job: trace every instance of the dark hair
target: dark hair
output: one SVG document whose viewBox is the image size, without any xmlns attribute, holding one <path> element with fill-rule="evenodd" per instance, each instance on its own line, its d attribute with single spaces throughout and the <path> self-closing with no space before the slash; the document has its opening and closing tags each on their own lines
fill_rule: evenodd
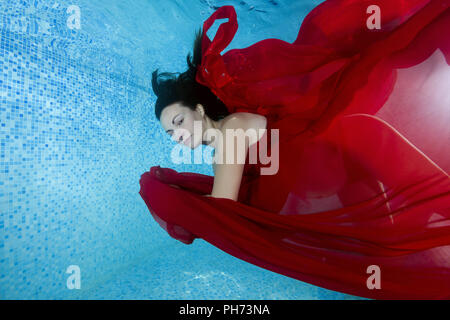
<svg viewBox="0 0 450 320">
<path fill-rule="evenodd" d="M 169 105 L 178 102 L 194 110 L 198 103 L 203 104 L 206 115 L 215 121 L 221 119 L 230 114 L 225 104 L 207 87 L 199 83 L 195 80 L 196 76 L 197 68 L 201 63 L 201 41 L 203 36 L 203 32 L 200 28 L 195 34 L 193 53 L 193 59 L 189 52 L 187 58 L 188 70 L 176 77 L 174 73 L 165 72 L 158 74 L 158 68 L 152 74 L 152 87 L 157 99 L 155 105 L 155 115 L 159 121 L 163 109 Z"/>
</svg>

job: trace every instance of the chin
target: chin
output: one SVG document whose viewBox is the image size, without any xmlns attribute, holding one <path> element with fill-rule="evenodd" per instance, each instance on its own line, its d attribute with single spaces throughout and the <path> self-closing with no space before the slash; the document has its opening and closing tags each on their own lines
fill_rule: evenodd
<svg viewBox="0 0 450 320">
<path fill-rule="evenodd" d="M 199 142 L 198 139 L 194 140 L 192 140 L 190 146 L 191 149 L 195 149 L 196 148 L 200 145 L 202 141 L 200 140 Z"/>
</svg>

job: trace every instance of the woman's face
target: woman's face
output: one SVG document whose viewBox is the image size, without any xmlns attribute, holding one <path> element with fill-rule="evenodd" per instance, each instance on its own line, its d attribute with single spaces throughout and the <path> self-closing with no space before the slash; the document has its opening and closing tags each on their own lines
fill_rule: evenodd
<svg viewBox="0 0 450 320">
<path fill-rule="evenodd" d="M 202 143 L 203 135 L 203 117 L 197 104 L 197 110 L 193 110 L 177 102 L 167 106 L 162 111 L 160 118 L 160 122 L 164 130 L 170 135 L 171 135 L 173 140 L 179 143 L 182 143 L 193 149 L 197 147 Z M 194 136 L 194 121 L 200 121 L 202 125 L 196 136 Z"/>
</svg>

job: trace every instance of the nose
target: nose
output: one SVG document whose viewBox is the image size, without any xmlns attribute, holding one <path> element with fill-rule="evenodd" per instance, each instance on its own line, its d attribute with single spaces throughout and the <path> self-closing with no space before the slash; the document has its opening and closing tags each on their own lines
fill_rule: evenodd
<svg viewBox="0 0 450 320">
<path fill-rule="evenodd" d="M 175 142 L 180 143 L 182 143 L 183 139 L 183 134 L 181 133 L 177 136 L 176 134 L 172 136 L 172 138 Z"/>
</svg>

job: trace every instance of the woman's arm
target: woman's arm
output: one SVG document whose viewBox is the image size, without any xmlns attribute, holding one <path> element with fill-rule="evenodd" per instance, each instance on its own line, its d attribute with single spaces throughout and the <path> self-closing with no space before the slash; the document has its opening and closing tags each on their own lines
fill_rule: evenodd
<svg viewBox="0 0 450 320">
<path fill-rule="evenodd" d="M 223 137 L 223 147 L 216 146 L 215 154 L 214 158 L 223 160 L 221 162 L 214 164 L 213 162 L 214 176 L 215 174 L 214 181 L 211 197 L 226 198 L 237 201 L 241 182 L 246 159 L 250 142 L 248 137 L 241 134 L 240 138 L 245 138 L 245 144 L 240 145 L 234 137 L 234 159 L 231 163 L 226 163 L 227 155 L 227 146 L 231 146 L 233 141 L 228 141 L 226 133 L 228 129 L 232 130 L 241 129 L 241 133 L 251 128 L 256 130 L 257 129 L 266 128 L 266 119 L 264 116 L 248 113 L 244 113 L 240 114 L 237 114 L 223 125 L 221 129 Z M 238 161 L 239 158 L 243 161 Z"/>
<path fill-rule="evenodd" d="M 225 163 L 221 164 L 217 164 L 216 167 L 213 187 L 211 195 L 213 197 L 222 198 L 226 198 L 237 201 L 241 182 L 244 166 L 245 164 L 236 163 L 230 164 Z"/>
</svg>

